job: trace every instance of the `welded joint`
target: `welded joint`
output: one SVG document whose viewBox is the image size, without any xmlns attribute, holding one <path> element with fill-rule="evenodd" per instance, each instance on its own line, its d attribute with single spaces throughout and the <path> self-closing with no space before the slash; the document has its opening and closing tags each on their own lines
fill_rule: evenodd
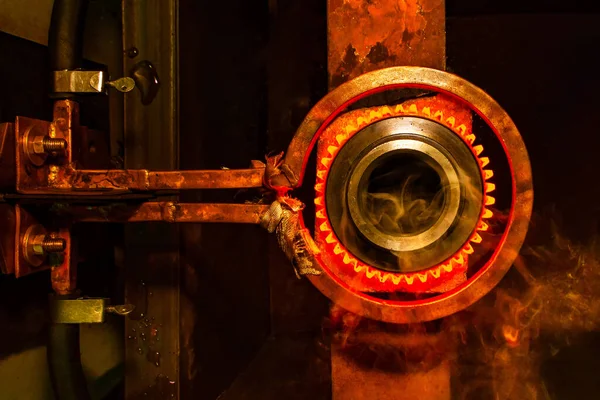
<svg viewBox="0 0 600 400">
<path fill-rule="evenodd" d="M 318 254 L 320 251 L 312 238 L 308 229 L 304 228 L 300 221 L 300 214 L 304 207 L 304 204 L 298 200 L 290 197 L 280 197 L 278 200 L 274 201 L 268 211 L 262 215 L 260 225 L 270 233 L 275 233 L 280 247 L 289 260 L 291 261 L 296 275 L 299 279 L 305 275 L 321 275 L 322 273 L 317 262 L 314 259 L 314 255 Z"/>
<path fill-rule="evenodd" d="M 162 218 L 164 222 L 174 223 L 176 222 L 181 211 L 181 207 L 177 203 L 173 202 L 165 202 L 160 204 Z"/>
</svg>

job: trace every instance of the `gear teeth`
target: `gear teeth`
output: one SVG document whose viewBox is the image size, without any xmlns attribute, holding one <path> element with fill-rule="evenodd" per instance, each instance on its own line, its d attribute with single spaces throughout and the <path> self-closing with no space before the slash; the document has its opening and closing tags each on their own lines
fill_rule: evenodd
<svg viewBox="0 0 600 400">
<path fill-rule="evenodd" d="M 456 266 L 460 266 L 464 265 L 465 261 L 462 252 L 460 252 L 451 260 L 453 261 L 458 265 Z"/>
<path fill-rule="evenodd" d="M 376 275 L 377 271 L 367 267 L 365 271 L 365 273 L 368 279 L 371 279 Z"/>
<path fill-rule="evenodd" d="M 432 110 L 430 106 L 425 106 L 419 111 L 417 104 L 399 104 L 391 107 L 385 106 L 370 110 L 369 114 L 361 116 L 346 125 L 342 133 L 335 135 L 335 141 L 330 141 L 326 148 L 328 157 L 320 157 L 316 174 L 318 179 L 314 189 L 317 193 L 314 200 L 316 207 L 315 213 L 317 219 L 326 219 L 318 226 L 323 236 L 327 235 L 324 240 L 328 245 L 333 245 L 333 253 L 346 265 L 352 265 L 355 273 L 364 273 L 367 279 L 371 279 L 376 276 L 382 284 L 389 281 L 395 285 L 412 285 L 416 281 L 425 284 L 429 276 L 430 281 L 440 278 L 443 273 L 451 273 L 455 268 L 464 268 L 468 255 L 474 253 L 473 243 L 482 243 L 482 238 L 478 232 L 489 230 L 489 224 L 480 219 L 475 231 L 467 242 L 456 255 L 445 263 L 421 273 L 417 272 L 410 274 L 384 272 L 363 264 L 342 246 L 328 222 L 324 196 L 325 182 L 330 167 L 336 155 L 344 144 L 360 129 L 374 121 L 390 116 L 401 114 L 415 114 L 439 121 L 449 127 L 467 143 L 475 155 L 481 169 L 484 180 L 484 192 L 489 193 L 495 190 L 495 184 L 487 181 L 494 176 L 493 171 L 484 169 L 490 162 L 489 157 L 479 157 L 484 150 L 483 145 L 474 146 L 476 135 L 464 124 L 453 115 L 449 115 L 445 119 L 443 110 Z M 484 206 L 481 219 L 492 218 L 493 212 L 486 207 L 495 204 L 495 197 L 484 195 Z"/>
<path fill-rule="evenodd" d="M 351 263 L 356 265 L 357 261 L 349 256 L 348 253 L 345 253 L 343 257 L 343 261 L 346 265 Z"/>
<path fill-rule="evenodd" d="M 374 110 L 370 112 L 369 116 L 370 120 L 369 122 L 375 119 L 382 118 L 383 116 L 380 110 L 376 111 Z"/>
<path fill-rule="evenodd" d="M 338 144 L 340 145 L 345 142 L 348 136 L 346 135 L 348 134 L 337 134 L 335 138 Z"/>
<path fill-rule="evenodd" d="M 391 275 L 388 273 L 381 273 L 380 271 L 379 275 L 379 279 L 381 283 L 385 283 L 390 277 Z"/>
<path fill-rule="evenodd" d="M 346 135 L 348 135 L 357 131 L 358 129 L 358 127 L 356 125 L 350 124 L 349 125 L 345 127 L 345 131 Z"/>
<path fill-rule="evenodd" d="M 489 229 L 489 225 L 485 222 L 483 220 L 479 222 L 479 226 L 478 226 L 477 230 L 482 231 L 487 231 Z"/>
<path fill-rule="evenodd" d="M 471 243 L 467 243 L 463 249 L 462 251 L 466 254 L 468 255 L 473 253 L 474 251 L 473 247 L 472 247 Z"/>
<path fill-rule="evenodd" d="M 321 162 L 325 167 L 329 168 L 330 164 L 331 166 L 332 158 L 327 157 L 323 157 L 321 158 Z"/>
</svg>

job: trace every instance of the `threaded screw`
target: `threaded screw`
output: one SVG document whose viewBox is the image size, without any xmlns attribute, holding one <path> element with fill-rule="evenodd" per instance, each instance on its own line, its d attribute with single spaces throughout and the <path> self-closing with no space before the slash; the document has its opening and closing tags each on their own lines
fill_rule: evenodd
<svg viewBox="0 0 600 400">
<path fill-rule="evenodd" d="M 44 252 L 51 253 L 63 252 L 66 248 L 66 243 L 65 239 L 61 238 L 52 237 L 48 235 L 46 235 L 43 240 L 41 245 Z"/>
<path fill-rule="evenodd" d="M 62 138 L 53 138 L 48 136 L 44 136 L 42 144 L 43 144 L 43 148 L 45 152 L 49 153 L 56 152 L 64 152 L 67 147 L 67 141 Z"/>
</svg>

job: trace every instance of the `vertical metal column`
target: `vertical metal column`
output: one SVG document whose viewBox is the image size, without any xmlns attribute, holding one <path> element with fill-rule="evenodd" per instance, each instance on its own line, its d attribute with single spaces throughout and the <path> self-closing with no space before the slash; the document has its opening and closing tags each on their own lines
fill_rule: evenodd
<svg viewBox="0 0 600 400">
<path fill-rule="evenodd" d="M 440 69 L 445 69 L 445 0 L 382 0 L 375 2 L 368 0 L 328 0 L 327 20 L 328 24 L 328 64 L 329 88 L 333 89 L 346 81 L 366 72 L 387 67 L 403 65 L 425 66 Z M 409 372 L 363 365 L 348 355 L 340 341 L 333 339 L 331 344 L 332 400 L 387 399 L 401 400 L 417 398 L 433 400 L 446 400 L 450 398 L 450 365 L 445 361 L 430 369 L 418 372 Z M 397 357 L 412 346 L 405 334 L 391 334 L 384 324 L 371 324 L 366 339 L 351 332 L 346 340 L 354 341 L 356 345 L 383 352 L 376 357 Z M 435 335 L 431 336 L 423 333 L 419 335 L 419 343 L 439 340 Z M 425 345 L 417 344 L 415 348 Z"/>
<path fill-rule="evenodd" d="M 177 225 L 155 223 L 126 225 L 125 230 L 124 264 L 126 280 L 126 302 L 136 305 L 136 309 L 126 324 L 126 370 L 125 399 L 154 399 L 179 398 L 179 348 L 180 326 L 179 310 L 180 290 L 179 245 L 179 230 Z M 150 61 L 158 75 L 161 84 L 155 99 L 148 105 L 143 104 L 138 90 L 125 95 L 125 168 L 177 169 L 178 163 L 178 90 L 177 73 L 178 1 L 150 0 L 123 0 L 123 22 L 124 70 L 127 75 L 139 62 Z"/>
</svg>

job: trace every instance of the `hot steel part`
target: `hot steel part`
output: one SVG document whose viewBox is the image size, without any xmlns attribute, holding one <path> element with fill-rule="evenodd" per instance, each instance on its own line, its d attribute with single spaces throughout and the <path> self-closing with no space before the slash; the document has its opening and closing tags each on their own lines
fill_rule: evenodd
<svg viewBox="0 0 600 400">
<path fill-rule="evenodd" d="M 326 177 L 317 179 L 325 185 L 323 200 L 317 196 L 317 225 L 323 225 L 321 204 L 326 205 L 326 213 L 334 233 L 326 233 L 326 239 L 335 234 L 355 256 L 378 268 L 393 271 L 406 271 L 423 270 L 441 262 L 454 254 L 468 239 L 477 225 L 481 209 L 481 182 L 477 161 L 460 138 L 444 125 L 418 116 L 395 116 L 390 113 L 361 129 L 346 142 L 326 141 L 321 144 L 330 151 L 319 151 L 329 158 L 334 148 L 339 146 L 329 170 L 320 165 L 318 169 Z M 404 208 L 409 201 L 419 202 L 431 210 L 424 220 L 416 221 Z M 390 204 L 395 204 L 394 213 L 404 213 L 397 224 L 389 218 L 382 221 L 379 211 Z M 343 124 L 344 119 L 330 135 L 349 128 Z M 357 111 L 358 120 L 366 120 L 362 115 L 372 113 L 370 108 L 363 112 Z M 441 239 L 452 246 L 438 246 Z M 410 186 L 414 181 L 422 187 L 417 188 Z M 402 181 L 402 193 L 396 193 Z M 415 199 L 405 199 L 417 192 Z"/>
<path fill-rule="evenodd" d="M 419 89 L 443 94 L 466 106 L 485 121 L 491 129 L 505 152 L 511 175 L 511 205 L 504 232 L 488 261 L 464 283 L 449 291 L 421 300 L 408 301 L 386 300 L 354 289 L 350 283 L 334 273 L 324 259 L 324 252 L 311 256 L 323 274 L 307 276 L 319 290 L 333 301 L 347 310 L 368 318 L 395 323 L 406 323 L 438 319 L 468 307 L 492 289 L 500 280 L 511 266 L 525 237 L 531 213 L 533 193 L 529 160 L 523 141 L 514 123 L 502 108 L 485 92 L 462 78 L 442 71 L 418 67 L 394 67 L 367 73 L 342 85 L 325 96 L 309 113 L 299 128 L 290 145 L 287 153 L 275 176 L 270 177 L 268 184 L 282 196 L 289 190 L 302 184 L 305 168 L 312 149 L 323 132 L 340 114 L 357 101 L 370 95 L 396 89 Z M 486 194 L 494 190 L 494 185 L 486 183 L 482 191 Z M 480 235 L 475 230 L 470 240 L 480 241 Z M 472 149 L 475 155 L 479 155 L 483 149 L 475 145 Z M 461 251 L 466 253 L 472 250 L 468 242 Z M 446 126 L 455 122 L 444 120 Z M 480 166 L 487 161 L 482 158 L 479 162 Z M 487 211 L 482 211 L 482 217 L 486 217 Z M 305 229 L 304 223 L 301 217 L 301 227 Z M 467 133 L 465 140 L 470 140 Z M 463 264 L 464 260 L 457 259 Z"/>
</svg>

